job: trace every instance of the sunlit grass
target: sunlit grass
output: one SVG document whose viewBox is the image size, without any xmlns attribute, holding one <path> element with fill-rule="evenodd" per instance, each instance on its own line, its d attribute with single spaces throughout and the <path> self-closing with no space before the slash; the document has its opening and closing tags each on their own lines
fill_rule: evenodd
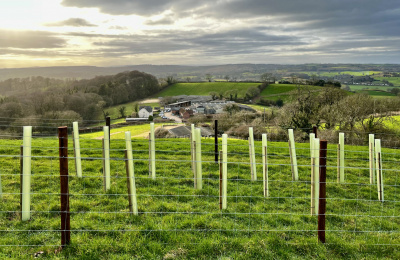
<svg viewBox="0 0 400 260">
<path fill-rule="evenodd" d="M 70 178 L 71 244 L 58 254 L 53 253 L 60 242 L 58 140 L 54 139 L 34 139 L 32 145 L 32 172 L 32 217 L 30 221 L 20 222 L 17 212 L 19 208 L 19 148 L 22 140 L 3 140 L 0 153 L 9 157 L 0 157 L 3 189 L 3 199 L 0 205 L 0 246 L 0 257 L 5 258 L 25 259 L 32 257 L 35 252 L 44 251 L 42 258 L 95 259 L 127 259 L 131 258 L 156 259 L 168 258 L 191 259 L 229 258 L 233 259 L 332 258 L 372 259 L 385 257 L 396 259 L 400 257 L 398 249 L 400 224 L 397 212 L 400 194 L 397 190 L 400 153 L 395 149 L 383 149 L 385 194 L 386 202 L 377 201 L 376 185 L 369 185 L 368 146 L 346 146 L 345 184 L 336 184 L 336 144 L 329 144 L 327 176 L 327 244 L 323 245 L 317 241 L 317 216 L 310 216 L 310 172 L 309 143 L 296 143 L 300 181 L 292 182 L 287 142 L 268 142 L 268 149 L 270 198 L 263 198 L 262 190 L 261 142 L 256 140 L 257 181 L 250 181 L 250 173 L 247 141 L 228 139 L 228 209 L 220 211 L 218 206 L 219 180 L 219 167 L 214 162 L 214 145 L 212 139 L 202 139 L 203 181 L 203 190 L 193 189 L 193 177 L 190 160 L 190 144 L 188 139 L 157 139 L 156 144 L 156 181 L 148 177 L 148 140 L 132 139 L 139 215 L 133 217 L 128 211 L 124 157 L 125 141 L 114 139 L 111 143 L 111 171 L 112 177 L 111 191 L 103 191 L 101 140 L 81 139 L 84 178 L 80 179 L 76 177 L 73 158 L 69 160 Z M 70 139 L 69 147 L 73 147 Z"/>
</svg>

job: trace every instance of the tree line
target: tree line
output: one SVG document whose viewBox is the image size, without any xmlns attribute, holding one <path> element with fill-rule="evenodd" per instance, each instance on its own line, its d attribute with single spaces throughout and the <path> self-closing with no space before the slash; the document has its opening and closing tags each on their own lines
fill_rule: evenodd
<svg viewBox="0 0 400 260">
<path fill-rule="evenodd" d="M 78 121 L 88 124 L 90 120 L 98 120 L 107 115 L 105 111 L 108 107 L 145 98 L 159 91 L 160 85 L 157 79 L 152 75 L 137 71 L 130 71 L 108 76 L 98 76 L 92 79 L 78 80 L 65 79 L 65 80 L 37 77 L 10 79 L 0 82 L 0 92 L 3 96 L 0 99 L 0 116 L 2 119 L 1 130 L 10 129 L 16 125 L 39 125 L 48 120 L 59 119 L 67 122 Z"/>
</svg>

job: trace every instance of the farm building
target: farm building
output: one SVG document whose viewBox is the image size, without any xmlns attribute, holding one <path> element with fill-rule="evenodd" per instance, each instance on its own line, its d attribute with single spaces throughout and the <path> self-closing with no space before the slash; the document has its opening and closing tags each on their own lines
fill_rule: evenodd
<svg viewBox="0 0 400 260">
<path fill-rule="evenodd" d="M 149 116 L 153 116 L 153 110 L 151 106 L 140 106 L 139 109 L 138 115 L 139 113 L 139 118 L 148 118 Z"/>
</svg>

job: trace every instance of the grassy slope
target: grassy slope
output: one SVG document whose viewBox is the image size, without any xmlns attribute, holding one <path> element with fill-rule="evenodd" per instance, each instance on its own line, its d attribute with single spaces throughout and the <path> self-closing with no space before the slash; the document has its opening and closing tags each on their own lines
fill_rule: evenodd
<svg viewBox="0 0 400 260">
<path fill-rule="evenodd" d="M 218 93 L 220 92 L 224 92 L 228 90 L 237 89 L 238 91 L 238 97 L 244 97 L 246 92 L 249 87 L 253 86 L 257 87 L 261 83 L 254 83 L 232 82 L 207 82 L 203 83 L 177 83 L 170 86 L 161 92 L 156 94 L 157 97 L 174 96 L 179 95 L 209 95 L 209 93 L 213 91 Z"/>
<path fill-rule="evenodd" d="M 400 194 L 397 190 L 398 180 L 398 172 L 390 169 L 397 169 L 400 155 L 397 150 L 384 149 L 385 203 L 376 201 L 376 185 L 369 185 L 368 156 L 368 147 L 346 146 L 346 184 L 336 184 L 336 167 L 327 168 L 327 245 L 322 245 L 316 240 L 317 216 L 310 216 L 309 144 L 296 144 L 300 182 L 291 182 L 287 142 L 268 142 L 270 198 L 263 198 L 262 193 L 261 163 L 257 167 L 258 181 L 251 182 L 248 161 L 247 141 L 229 140 L 228 171 L 228 209 L 221 212 L 218 208 L 218 188 L 219 178 L 218 167 L 213 161 L 213 140 L 203 140 L 203 190 L 194 190 L 189 158 L 190 146 L 188 140 L 178 139 L 158 140 L 156 144 L 157 154 L 157 180 L 151 180 L 148 176 L 148 140 L 134 139 L 133 143 L 139 217 L 128 214 L 124 162 L 120 160 L 111 160 L 112 188 L 107 192 L 103 192 L 101 150 L 101 140 L 81 140 L 82 157 L 88 157 L 82 162 L 85 179 L 75 177 L 73 160 L 69 160 L 70 176 L 72 244 L 56 257 L 74 259 L 127 259 L 131 258 L 158 259 L 165 257 L 206 259 L 224 257 L 237 259 L 286 258 L 376 258 L 387 257 L 395 259 L 400 257 L 400 253 L 393 244 L 400 244 L 400 238 L 397 232 L 400 228 L 397 208 Z M 32 156 L 46 156 L 41 158 L 34 157 L 32 163 L 32 208 L 33 212 L 31 221 L 20 222 L 15 212 L 19 204 L 19 158 L 12 156 L 0 158 L 2 166 L 3 200 L 0 206 L 0 229 L 4 231 L 0 237 L 0 245 L 32 245 L 28 247 L 0 247 L 0 258 L 26 258 L 39 251 L 45 251 L 41 258 L 55 258 L 53 245 L 59 244 L 59 180 L 57 139 L 33 139 Z M 18 155 L 22 140 L 3 140 L 0 149 L 1 155 Z M 114 158 L 123 158 L 124 140 L 113 140 L 110 155 Z M 328 166 L 336 166 L 336 144 L 328 147 Z M 260 142 L 256 142 L 256 152 L 261 153 Z M 261 162 L 261 156 L 257 155 L 257 163 Z"/>
<path fill-rule="evenodd" d="M 284 101 L 288 99 L 291 92 L 297 89 L 297 86 L 292 84 L 270 84 L 261 92 L 260 96 L 263 98 L 271 100 L 276 100 L 280 99 L 284 100 Z M 306 86 L 313 90 L 317 90 L 321 88 L 320 87 L 314 86 Z M 299 86 L 302 87 L 306 87 L 304 86 Z"/>
</svg>

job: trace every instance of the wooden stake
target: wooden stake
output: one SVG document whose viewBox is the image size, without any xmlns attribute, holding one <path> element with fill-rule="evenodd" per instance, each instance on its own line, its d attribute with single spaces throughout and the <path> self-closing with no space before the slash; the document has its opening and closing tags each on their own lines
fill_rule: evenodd
<svg viewBox="0 0 400 260">
<path fill-rule="evenodd" d="M 22 221 L 30 220 L 30 206 L 31 200 L 30 196 L 31 186 L 31 148 L 32 130 L 32 126 L 24 126 L 23 129 L 23 166 L 22 199 Z"/>
<path fill-rule="evenodd" d="M 126 148 L 125 153 L 126 165 L 127 179 L 128 195 L 129 205 L 129 209 L 134 215 L 138 215 L 138 210 L 136 194 L 136 189 L 134 171 L 134 170 L 132 151 L 131 134 L 128 130 L 126 133 L 125 131 L 125 138 Z"/>
<path fill-rule="evenodd" d="M 195 139 L 195 131 L 194 124 L 191 124 L 191 154 L 192 166 L 192 170 L 194 174 L 195 177 L 195 170 L 196 166 L 195 161 L 195 149 L 193 143 L 194 145 Z"/>
<path fill-rule="evenodd" d="M 149 132 L 149 137 L 148 135 L 149 139 L 148 145 L 149 151 L 149 161 L 148 165 L 149 175 L 151 178 L 151 135 Z"/>
<path fill-rule="evenodd" d="M 214 120 L 214 135 L 215 151 L 215 163 L 218 163 L 218 154 L 219 156 L 218 147 L 218 120 Z"/>
<path fill-rule="evenodd" d="M 378 174 L 379 180 L 379 190 L 378 188 L 379 196 L 379 200 L 383 202 L 384 201 L 383 192 L 382 174 L 382 172 L 381 158 L 381 154 L 379 151 L 378 156 L 378 166 L 379 176 Z"/>
<path fill-rule="evenodd" d="M 249 156 L 250 164 L 251 176 L 251 180 L 254 181 L 254 166 L 253 162 L 252 149 L 251 140 L 249 136 L 248 140 L 249 146 Z"/>
<path fill-rule="evenodd" d="M 293 155 L 292 154 L 291 143 L 289 139 L 288 143 L 289 149 L 290 162 L 291 168 L 292 177 L 292 181 L 296 180 L 295 179 L 294 172 L 294 170 Z"/>
<path fill-rule="evenodd" d="M 228 135 L 224 134 L 222 136 L 222 209 L 226 209 L 227 207 L 227 136 Z"/>
<path fill-rule="evenodd" d="M 374 160 L 374 134 L 369 134 L 369 159 L 370 177 L 370 184 L 375 184 L 375 177 Z"/>
<path fill-rule="evenodd" d="M 290 144 L 289 148 L 291 152 L 290 154 L 291 158 L 292 170 L 292 179 L 293 181 L 297 181 L 299 180 L 298 173 L 297 162 L 295 145 L 293 129 L 288 129 L 289 140 Z"/>
<path fill-rule="evenodd" d="M 255 149 L 254 136 L 253 127 L 249 127 L 249 131 L 250 145 L 250 151 L 252 170 L 252 180 L 255 181 L 257 180 L 256 160 L 255 153 Z"/>
<path fill-rule="evenodd" d="M 263 191 L 264 197 L 269 197 L 269 192 L 268 188 L 269 184 L 268 175 L 268 170 L 267 143 L 267 134 L 262 134 L 262 149 L 263 167 Z"/>
<path fill-rule="evenodd" d="M 196 130 L 196 180 L 196 185 L 197 189 L 201 190 L 202 188 L 202 165 L 201 158 L 202 160 L 201 149 L 201 130 L 202 129 L 198 128 Z"/>
<path fill-rule="evenodd" d="M 125 157 L 124 156 L 125 160 L 126 173 L 127 181 L 128 198 L 129 206 L 129 210 L 132 214 L 133 212 L 133 207 L 131 197 L 131 190 L 129 180 L 130 176 L 129 172 L 128 155 L 126 148 L 124 151 Z"/>
<path fill-rule="evenodd" d="M 319 177 L 320 171 L 320 160 L 319 156 L 320 146 L 320 140 L 317 138 L 315 138 L 314 141 L 314 157 L 315 155 L 314 162 L 314 197 L 315 201 L 314 205 L 315 209 L 315 214 L 319 215 L 318 214 L 319 206 L 319 202 L 320 188 L 319 190 L 320 182 L 320 175 Z"/>
<path fill-rule="evenodd" d="M 383 202 L 384 200 L 383 180 L 382 171 L 382 165 L 381 146 L 381 141 L 380 139 L 376 139 L 375 141 L 376 169 L 377 180 L 378 200 L 379 200 Z"/>
<path fill-rule="evenodd" d="M 109 145 L 110 143 L 108 139 L 107 139 L 109 135 L 109 130 L 108 126 L 104 126 L 103 129 L 104 133 L 103 146 L 103 167 L 104 185 L 104 189 L 105 191 L 109 190 L 111 185 L 110 172 L 110 149 Z"/>
<path fill-rule="evenodd" d="M 66 126 L 58 128 L 59 146 L 59 153 L 60 173 L 61 205 L 61 210 L 60 208 L 61 216 L 61 246 L 64 247 L 70 243 L 70 215 L 69 208 L 70 210 L 69 199 L 68 174 L 68 131 Z"/>
<path fill-rule="evenodd" d="M 73 138 L 73 143 L 75 162 L 75 167 L 77 176 L 80 178 L 82 177 L 82 173 L 81 156 L 80 150 L 79 131 L 78 122 L 73 122 L 73 130 L 74 130 L 72 134 Z"/>
<path fill-rule="evenodd" d="M 156 178 L 156 166 L 155 149 L 155 130 L 154 123 L 150 123 L 150 133 L 151 139 L 150 144 L 151 150 L 151 176 L 154 181 Z"/>
<path fill-rule="evenodd" d="M 339 137 L 340 153 L 340 162 L 339 160 L 340 165 L 339 170 L 340 168 L 340 176 L 339 174 L 340 179 L 340 183 L 344 183 L 344 177 L 345 179 L 344 170 L 345 165 L 344 158 L 345 160 L 344 155 L 345 150 L 344 145 L 344 133 L 339 133 Z"/>
<path fill-rule="evenodd" d="M 315 170 L 315 156 L 314 145 L 315 135 L 314 133 L 310 133 L 309 138 L 310 136 L 310 150 L 311 168 L 311 183 L 310 187 L 311 191 L 311 215 L 314 215 L 315 213 L 315 184 L 314 180 Z"/>
<path fill-rule="evenodd" d="M 193 167 L 194 183 L 194 188 L 197 189 L 197 172 L 196 174 L 197 169 L 196 154 L 195 155 L 196 149 L 196 141 L 193 141 L 193 148 L 194 152 L 193 157 L 193 161 L 194 169 Z"/>
</svg>

